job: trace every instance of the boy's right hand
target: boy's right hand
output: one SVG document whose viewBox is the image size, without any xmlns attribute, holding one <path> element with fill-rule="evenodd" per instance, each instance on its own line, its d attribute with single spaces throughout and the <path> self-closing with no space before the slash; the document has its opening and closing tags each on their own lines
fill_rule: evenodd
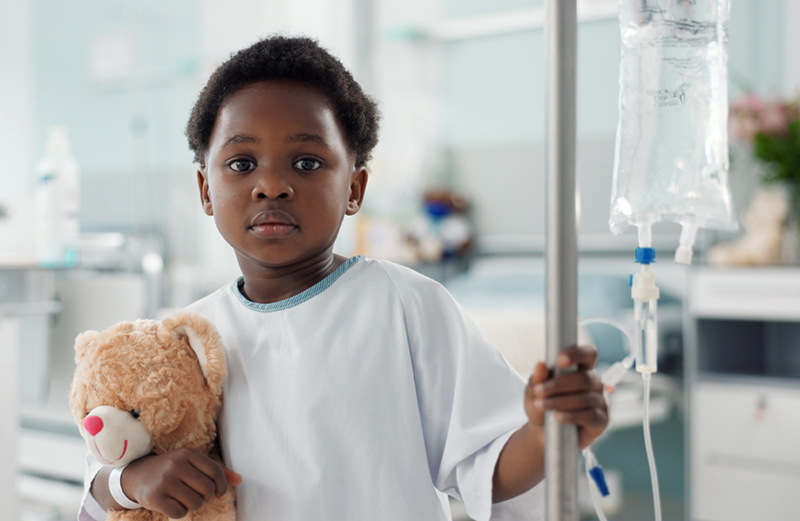
<svg viewBox="0 0 800 521">
<path fill-rule="evenodd" d="M 241 476 L 201 453 L 190 449 L 179 449 L 167 453 L 143 457 L 129 464 L 120 477 L 123 490 L 127 496 L 147 509 L 162 513 L 173 519 L 182 518 L 190 511 L 199 509 L 203 504 L 215 495 L 219 497 L 225 494 L 229 484 L 235 486 L 241 483 Z"/>
</svg>

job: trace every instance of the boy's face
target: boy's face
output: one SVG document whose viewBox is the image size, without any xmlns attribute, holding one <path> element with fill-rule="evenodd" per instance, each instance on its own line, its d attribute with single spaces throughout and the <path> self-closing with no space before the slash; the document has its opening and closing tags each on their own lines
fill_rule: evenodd
<svg viewBox="0 0 800 521">
<path fill-rule="evenodd" d="M 229 98 L 220 108 L 209 143 L 205 166 L 198 171 L 198 180 L 204 212 L 213 217 L 222 237 L 235 249 L 242 271 L 250 271 L 259 267 L 279 268 L 322 259 L 330 255 L 343 217 L 357 213 L 362 201 L 367 180 L 366 168 L 354 168 L 354 161 L 334 113 L 326 97 L 314 89 L 299 83 L 281 80 L 260 82 L 247 86 Z"/>
</svg>

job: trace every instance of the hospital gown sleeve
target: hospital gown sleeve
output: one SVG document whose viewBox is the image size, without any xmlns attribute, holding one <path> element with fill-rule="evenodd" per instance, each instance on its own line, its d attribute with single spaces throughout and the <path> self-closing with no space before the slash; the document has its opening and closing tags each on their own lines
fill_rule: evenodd
<svg viewBox="0 0 800 521">
<path fill-rule="evenodd" d="M 103 521 L 105 518 L 105 512 L 92 495 L 90 491 L 93 480 L 102 468 L 104 466 L 93 458 L 91 454 L 87 453 L 86 460 L 86 470 L 84 478 L 84 490 L 80 509 L 78 515 L 78 521 Z"/>
<path fill-rule="evenodd" d="M 471 518 L 477 521 L 484 521 L 493 516 L 492 495 L 492 480 L 498 456 L 511 434 L 527 421 L 523 403 L 525 382 L 505 360 L 451 296 L 440 284 L 416 274 L 406 274 L 403 280 L 399 280 L 399 274 L 390 274 L 401 297 L 413 367 L 417 397 L 430 472 L 436 488 L 461 500 Z M 498 509 L 521 508 L 518 503 L 526 503 L 542 494 L 535 490 Z"/>
</svg>

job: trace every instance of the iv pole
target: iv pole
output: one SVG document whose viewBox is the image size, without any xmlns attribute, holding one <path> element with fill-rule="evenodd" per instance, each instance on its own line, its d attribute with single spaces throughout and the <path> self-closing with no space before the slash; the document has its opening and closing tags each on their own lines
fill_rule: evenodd
<svg viewBox="0 0 800 521">
<path fill-rule="evenodd" d="M 553 368 L 560 351 L 577 344 L 577 235 L 575 171 L 577 32 L 577 15 L 576 0 L 547 0 L 545 32 L 547 54 L 546 141 L 546 332 L 547 365 Z M 548 411 L 545 422 L 545 435 L 546 517 L 548 521 L 579 521 L 577 502 L 578 460 L 577 428 L 573 425 L 560 424 L 553 417 L 553 413 Z M 555 375 L 565 371 L 555 367 Z"/>
</svg>

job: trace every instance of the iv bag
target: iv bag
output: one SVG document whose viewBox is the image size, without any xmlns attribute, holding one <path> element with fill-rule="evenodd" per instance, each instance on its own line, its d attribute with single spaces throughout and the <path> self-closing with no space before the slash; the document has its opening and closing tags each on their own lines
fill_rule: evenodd
<svg viewBox="0 0 800 521">
<path fill-rule="evenodd" d="M 739 227 L 734 218 L 728 181 L 728 152 L 727 37 L 729 14 L 729 0 L 621 0 L 619 15 L 621 42 L 619 114 L 609 226 L 615 235 L 632 225 L 639 227 L 639 247 L 650 247 L 650 227 L 657 222 L 676 222 L 682 225 L 681 242 L 675 260 L 689 264 L 697 228 L 701 227 L 732 231 Z"/>
</svg>

